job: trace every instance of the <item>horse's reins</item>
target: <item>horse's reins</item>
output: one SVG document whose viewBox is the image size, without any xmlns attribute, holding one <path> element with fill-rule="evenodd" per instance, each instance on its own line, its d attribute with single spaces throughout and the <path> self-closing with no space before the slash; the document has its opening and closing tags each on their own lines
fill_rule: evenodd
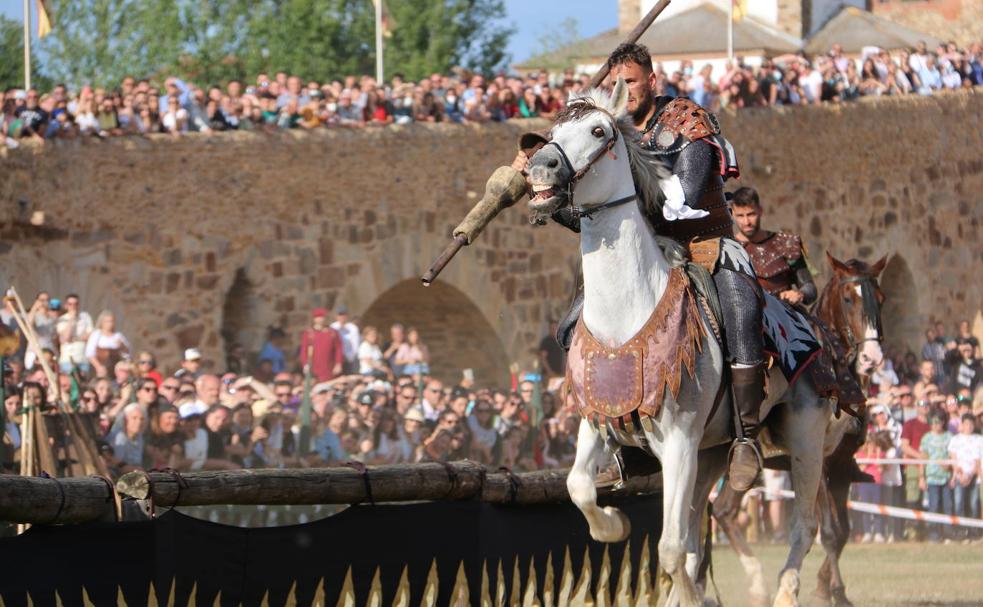
<svg viewBox="0 0 983 607">
<path fill-rule="evenodd" d="M 565 186 L 568 201 L 575 217 L 591 219 L 594 214 L 607 209 L 622 205 L 637 199 L 637 193 L 588 209 L 573 205 L 574 185 L 587 174 L 590 169 L 606 155 L 616 159 L 616 157 L 612 151 L 619 138 L 619 130 L 615 119 L 610 113 L 600 107 L 595 109 L 608 115 L 612 120 L 612 135 L 603 146 L 598 149 L 590 158 L 587 164 L 579 170 L 575 170 L 568 156 L 560 144 L 554 141 L 547 142 L 544 147 L 553 146 L 559 153 L 565 167 L 572 176 Z"/>
</svg>

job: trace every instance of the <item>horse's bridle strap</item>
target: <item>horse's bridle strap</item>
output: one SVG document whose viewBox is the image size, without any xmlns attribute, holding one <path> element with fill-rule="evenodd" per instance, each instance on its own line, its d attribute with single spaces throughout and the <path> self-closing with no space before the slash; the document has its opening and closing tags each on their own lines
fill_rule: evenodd
<svg viewBox="0 0 983 607">
<path fill-rule="evenodd" d="M 592 215 L 593 215 L 603 210 L 622 205 L 637 199 L 637 194 L 631 194 L 631 195 L 605 203 L 596 207 L 585 209 L 581 207 L 572 207 L 573 214 L 577 218 L 583 218 L 592 219 Z"/>
</svg>

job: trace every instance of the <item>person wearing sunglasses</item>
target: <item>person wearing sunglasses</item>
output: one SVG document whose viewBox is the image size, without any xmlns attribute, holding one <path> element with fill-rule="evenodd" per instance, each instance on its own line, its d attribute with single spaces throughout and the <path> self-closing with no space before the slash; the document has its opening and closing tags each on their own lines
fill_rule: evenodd
<svg viewBox="0 0 983 607">
<path fill-rule="evenodd" d="M 143 350 L 136 359 L 136 372 L 140 377 L 153 379 L 158 387 L 162 386 L 163 380 L 161 373 L 157 369 L 156 361 L 153 355 L 149 352 Z"/>
</svg>

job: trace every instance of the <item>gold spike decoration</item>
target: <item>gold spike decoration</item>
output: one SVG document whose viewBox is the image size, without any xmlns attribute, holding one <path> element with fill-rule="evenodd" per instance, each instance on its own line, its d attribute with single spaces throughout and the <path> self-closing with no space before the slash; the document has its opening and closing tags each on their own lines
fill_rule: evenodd
<svg viewBox="0 0 983 607">
<path fill-rule="evenodd" d="M 319 581 L 315 591 L 315 595 L 312 601 L 312 607 L 325 607 L 326 603 L 325 593 L 324 588 L 324 578 L 322 577 Z"/>
<path fill-rule="evenodd" d="M 450 605 L 469 605 L 470 601 L 467 577 L 463 560 L 459 565 L 454 585 L 452 592 Z"/>
<path fill-rule="evenodd" d="M 213 602 L 213 603 L 212 607 L 221 607 L 221 593 L 222 595 L 221 589 L 217 594 Z"/>
<path fill-rule="evenodd" d="M 659 596 L 656 587 L 654 590 L 652 583 L 649 547 L 649 537 L 646 533 L 643 542 L 642 550 L 638 566 L 638 579 L 635 600 L 636 607 L 641 607 L 651 605 L 655 605 L 658 601 Z"/>
<path fill-rule="evenodd" d="M 569 605 L 571 600 L 571 595 L 574 584 L 574 573 L 573 573 L 569 547 L 564 547 L 563 567 L 561 577 L 559 584 L 559 588 L 557 592 L 557 605 L 562 606 Z"/>
<path fill-rule="evenodd" d="M 158 607 L 158 603 L 154 585 L 152 579 L 149 584 L 147 603 L 147 607 Z"/>
<path fill-rule="evenodd" d="M 631 582 L 632 568 L 630 560 L 630 540 L 625 545 L 621 568 L 615 593 L 614 604 L 617 607 L 632 607 L 633 600 L 631 586 Z"/>
<path fill-rule="evenodd" d="M 393 607 L 409 607 L 410 589 L 408 579 L 408 566 L 404 566 L 392 604 Z"/>
<path fill-rule="evenodd" d="M 439 584 L 436 559 L 434 559 L 428 574 L 421 605 L 427 607 L 435 607 L 438 596 Z"/>
<path fill-rule="evenodd" d="M 511 607 L 520 607 L 521 603 L 521 583 L 518 556 L 515 556 L 513 564 L 513 573 L 512 577 L 513 581 L 508 604 Z"/>
<path fill-rule="evenodd" d="M 291 586 L 285 601 L 285 607 L 295 607 L 297 602 L 296 599 L 296 585 L 297 587 L 296 580 L 291 584 Z"/>
<path fill-rule="evenodd" d="M 92 602 L 86 589 L 84 585 L 82 587 L 82 602 L 85 607 L 95 607 L 94 603 Z M 32 607 L 33 603 L 29 596 L 28 607 Z"/>
<path fill-rule="evenodd" d="M 483 561 L 481 572 L 482 577 L 481 584 L 481 593 L 479 601 L 480 607 L 494 607 L 490 596 L 489 581 L 487 570 L 487 561 Z"/>
<path fill-rule="evenodd" d="M 610 544 L 605 544 L 602 559 L 601 567 L 598 573 L 598 581 L 595 594 L 595 604 L 599 607 L 610 607 L 610 581 L 611 569 L 609 555 Z"/>
<path fill-rule="evenodd" d="M 117 594 L 116 599 L 117 607 L 127 607 L 127 606 L 121 587 L 117 584 Z"/>
<path fill-rule="evenodd" d="M 188 600 L 187 605 L 197 605 L 196 595 L 197 591 L 197 583 L 195 582 L 192 587 L 190 595 Z M 174 600 L 172 591 L 172 601 Z"/>
<path fill-rule="evenodd" d="M 546 570 L 544 578 L 543 595 L 543 603 L 544 607 L 552 607 L 556 604 L 554 598 L 554 578 L 552 558 L 552 551 L 547 553 Z"/>
<path fill-rule="evenodd" d="M 29 592 L 27 594 L 27 605 L 28 607 L 32 607 L 34 606 L 32 597 L 31 596 Z M 85 598 L 86 596 L 84 586 L 83 589 L 83 597 Z M 87 604 L 91 605 L 91 602 Z"/>
<path fill-rule="evenodd" d="M 350 565 L 346 573 L 342 589 L 338 598 L 337 607 L 354 607 L 356 604 L 352 576 L 352 569 Z"/>
<path fill-rule="evenodd" d="M 535 558 L 530 558 L 528 578 L 522 602 L 523 607 L 539 607 L 539 604 L 536 592 L 537 592 L 535 562 Z"/>
<path fill-rule="evenodd" d="M 269 602 L 268 598 L 269 592 L 268 590 L 264 592 L 264 593 L 261 600 L 260 607 L 269 607 Z"/>
<path fill-rule="evenodd" d="M 497 564 L 497 572 L 496 593 L 495 606 L 500 607 L 505 604 L 505 586 L 503 568 L 501 559 Z"/>
<path fill-rule="evenodd" d="M 570 600 L 570 604 L 575 604 L 582 605 L 588 602 L 591 579 L 591 569 L 590 562 L 589 547 L 585 547 L 584 557 L 582 570 Z"/>
<path fill-rule="evenodd" d="M 382 607 L 383 600 L 380 576 L 380 567 L 377 567 L 369 589 L 369 594 L 364 604 L 368 607 Z"/>
</svg>

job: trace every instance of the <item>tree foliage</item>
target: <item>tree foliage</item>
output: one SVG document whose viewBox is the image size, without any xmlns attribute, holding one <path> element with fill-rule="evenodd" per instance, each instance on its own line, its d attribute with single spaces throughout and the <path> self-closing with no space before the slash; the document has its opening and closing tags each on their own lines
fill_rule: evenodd
<svg viewBox="0 0 983 607">
<path fill-rule="evenodd" d="M 22 25 L 18 22 L 0 15 L 0 90 L 4 90 L 10 87 L 23 85 L 23 32 Z"/>
<path fill-rule="evenodd" d="M 60 0 L 51 2 L 54 18 L 52 34 L 42 41 L 51 77 L 75 85 L 86 82 L 109 86 L 127 75 L 144 77 L 175 73 L 202 84 L 280 70 L 323 81 L 351 74 L 375 73 L 374 7 L 371 0 Z M 386 0 L 395 27 L 385 42 L 386 74 L 401 72 L 412 79 L 460 65 L 487 74 L 503 66 L 508 58 L 505 52 L 512 29 L 503 24 L 504 0 Z"/>
<path fill-rule="evenodd" d="M 24 87 L 23 23 L 0 15 L 0 91 L 13 87 Z M 41 89 L 50 88 L 50 83 L 43 73 L 42 58 L 35 52 L 32 57 L 32 86 Z"/>
</svg>

